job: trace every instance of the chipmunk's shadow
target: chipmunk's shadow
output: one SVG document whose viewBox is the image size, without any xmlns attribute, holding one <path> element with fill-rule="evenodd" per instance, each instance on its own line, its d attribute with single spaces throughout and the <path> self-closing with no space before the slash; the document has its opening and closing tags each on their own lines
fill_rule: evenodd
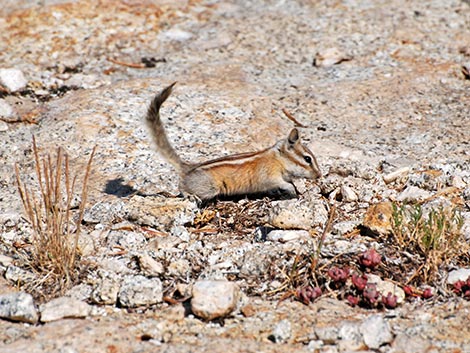
<svg viewBox="0 0 470 353">
<path fill-rule="evenodd" d="M 139 191 L 131 186 L 124 183 L 124 179 L 122 178 L 116 178 L 118 179 L 109 180 L 106 184 L 104 191 L 107 194 L 116 196 L 121 198 L 126 197 L 137 194 L 139 194 Z"/>
<path fill-rule="evenodd" d="M 280 189 L 275 189 L 265 192 L 252 193 L 246 194 L 234 195 L 228 196 L 220 195 L 210 201 L 232 201 L 237 202 L 243 199 L 254 200 L 267 198 L 275 200 L 283 200 L 292 199 L 297 196 L 290 194 L 284 190 Z"/>
<path fill-rule="evenodd" d="M 151 194 L 146 194 L 125 183 L 123 178 L 116 178 L 118 179 L 109 180 L 106 184 L 104 191 L 107 194 L 116 196 L 120 198 L 124 198 L 136 195 L 144 197 L 153 197 L 158 196 L 171 197 L 175 197 L 167 192 L 162 192 Z"/>
</svg>

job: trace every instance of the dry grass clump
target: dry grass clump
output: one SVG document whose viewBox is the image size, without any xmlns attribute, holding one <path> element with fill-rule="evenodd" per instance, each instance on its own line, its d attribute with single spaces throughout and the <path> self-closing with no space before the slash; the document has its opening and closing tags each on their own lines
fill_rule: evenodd
<svg viewBox="0 0 470 353">
<path fill-rule="evenodd" d="M 393 204 L 392 223 L 392 231 L 395 243 L 401 251 L 417 255 L 420 260 L 418 266 L 408 283 L 415 279 L 422 283 L 435 280 L 439 269 L 443 264 L 447 264 L 452 261 L 456 261 L 469 257 L 469 246 L 465 240 L 461 230 L 463 225 L 463 219 L 460 213 L 456 207 L 441 207 L 437 209 L 431 208 L 424 210 L 422 206 L 418 204 L 412 205 L 401 205 Z"/>
<path fill-rule="evenodd" d="M 72 212 L 72 201 L 75 196 L 75 189 L 77 185 L 77 174 L 72 178 L 70 174 L 68 155 L 59 147 L 54 158 L 49 154 L 40 158 L 34 137 L 33 138 L 33 148 L 37 186 L 35 188 L 22 182 L 18 165 L 15 165 L 16 176 L 18 188 L 27 217 L 32 227 L 33 232 L 31 240 L 31 246 L 25 249 L 24 257 L 28 266 L 39 275 L 40 283 L 47 283 L 55 288 L 49 288 L 48 292 L 60 292 L 72 285 L 79 275 L 79 257 L 78 242 L 81 231 L 80 227 L 84 212 L 87 196 L 87 185 L 90 174 L 92 161 L 96 147 L 92 150 L 84 174 L 81 191 L 81 201 L 75 221 Z M 27 284 L 30 288 L 33 284 Z"/>
</svg>

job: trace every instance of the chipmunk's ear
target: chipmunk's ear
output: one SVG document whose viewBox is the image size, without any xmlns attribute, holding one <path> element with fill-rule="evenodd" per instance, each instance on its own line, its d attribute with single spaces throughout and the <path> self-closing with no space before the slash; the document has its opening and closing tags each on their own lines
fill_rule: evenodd
<svg viewBox="0 0 470 353">
<path fill-rule="evenodd" d="M 289 143 L 289 144 L 294 145 L 299 139 L 299 131 L 295 128 L 293 128 L 290 132 L 287 139 Z"/>
</svg>

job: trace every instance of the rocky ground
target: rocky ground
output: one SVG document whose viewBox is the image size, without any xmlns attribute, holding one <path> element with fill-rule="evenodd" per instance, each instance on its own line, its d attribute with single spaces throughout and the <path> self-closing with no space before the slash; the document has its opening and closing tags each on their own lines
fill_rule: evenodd
<svg viewBox="0 0 470 353">
<path fill-rule="evenodd" d="M 1 352 L 282 352 L 470 352 L 469 301 L 465 299 L 465 279 L 469 278 L 470 202 L 470 3 L 466 0 L 432 1 L 182 1 L 150 0 L 126 1 L 21 1 L 5 1 L 0 12 L 0 313 Z M 192 200 L 178 198 L 177 173 L 155 152 L 142 120 L 149 101 L 154 94 L 173 81 L 179 82 L 161 112 L 173 145 L 185 160 L 195 161 L 264 148 L 285 136 L 295 123 L 281 111 L 286 108 L 302 125 L 302 139 L 315 152 L 324 176 L 320 181 L 298 181 L 299 200 L 223 200 L 202 207 Z M 15 162 L 26 185 L 35 184 L 33 134 L 42 156 L 62 146 L 70 158 L 70 171 L 81 183 L 90 153 L 96 145 L 80 239 L 80 275 L 68 290 L 57 292 L 58 285 L 28 265 L 33 230 L 26 218 L 16 183 Z M 448 218 L 459 215 L 449 234 L 459 236 L 442 242 L 459 246 L 437 260 L 436 270 L 393 231 L 391 203 L 420 205 L 426 214 L 442 211 Z M 372 285 L 359 290 L 360 277 L 340 279 L 346 267 Z M 313 288 L 322 288 L 318 299 Z"/>
</svg>

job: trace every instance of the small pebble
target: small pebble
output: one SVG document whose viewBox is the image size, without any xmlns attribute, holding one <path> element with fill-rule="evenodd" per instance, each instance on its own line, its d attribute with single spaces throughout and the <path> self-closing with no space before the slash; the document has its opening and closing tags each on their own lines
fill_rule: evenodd
<svg viewBox="0 0 470 353">
<path fill-rule="evenodd" d="M 386 184 L 388 184 L 396 180 L 399 180 L 405 177 L 410 173 L 411 169 L 408 167 L 405 167 L 398 169 L 395 171 L 390 173 L 383 176 L 383 179 Z"/>
<path fill-rule="evenodd" d="M 460 280 L 461 281 L 466 281 L 470 276 L 470 268 L 460 268 L 460 269 L 449 272 L 447 280 L 447 283 L 452 285 L 453 284 Z"/>
<path fill-rule="evenodd" d="M 5 119 L 13 118 L 15 114 L 15 112 L 13 108 L 6 100 L 2 99 L 0 99 L 0 117 L 4 118 Z"/>
<path fill-rule="evenodd" d="M 314 66 L 319 67 L 329 67 L 342 62 L 345 61 L 351 60 L 352 58 L 341 51 L 337 48 L 333 47 L 321 51 L 316 54 L 314 61 Z"/>
<path fill-rule="evenodd" d="M 227 281 L 221 281 L 203 280 L 195 283 L 192 290 L 191 309 L 195 315 L 205 320 L 211 320 L 227 316 L 235 309 L 239 299 L 239 288 L 235 283 Z"/>
<path fill-rule="evenodd" d="M 118 294 L 118 300 L 121 305 L 125 307 L 135 307 L 145 305 L 150 305 L 160 303 L 162 302 L 163 294 L 163 288 L 160 279 L 156 278 L 147 278 L 138 274 L 137 276 L 128 276 L 124 278 Z"/>
<path fill-rule="evenodd" d="M 13 68 L 9 68 L 7 69 L 0 69 L 0 84 L 7 88 L 11 92 L 16 92 L 21 90 L 25 88 L 28 82 L 21 70 Z"/>
<path fill-rule="evenodd" d="M 291 324 L 289 320 L 285 319 L 277 323 L 272 332 L 272 333 L 269 338 L 275 343 L 286 343 L 289 339 L 291 337 L 292 331 Z"/>
<path fill-rule="evenodd" d="M 309 232 L 304 230 L 273 230 L 267 234 L 267 240 L 272 241 L 277 241 L 283 243 L 291 241 L 293 241 L 301 239 L 309 239 L 310 237 Z"/>
<path fill-rule="evenodd" d="M 342 200 L 346 202 L 353 202 L 358 200 L 358 197 L 354 190 L 350 187 L 346 185 L 342 185 L 340 189 L 341 194 L 342 196 Z"/>
<path fill-rule="evenodd" d="M 382 315 L 372 315 L 365 319 L 359 328 L 361 332 L 365 343 L 370 349 L 378 349 L 384 344 L 392 342 L 393 336 L 389 325 Z"/>
</svg>

